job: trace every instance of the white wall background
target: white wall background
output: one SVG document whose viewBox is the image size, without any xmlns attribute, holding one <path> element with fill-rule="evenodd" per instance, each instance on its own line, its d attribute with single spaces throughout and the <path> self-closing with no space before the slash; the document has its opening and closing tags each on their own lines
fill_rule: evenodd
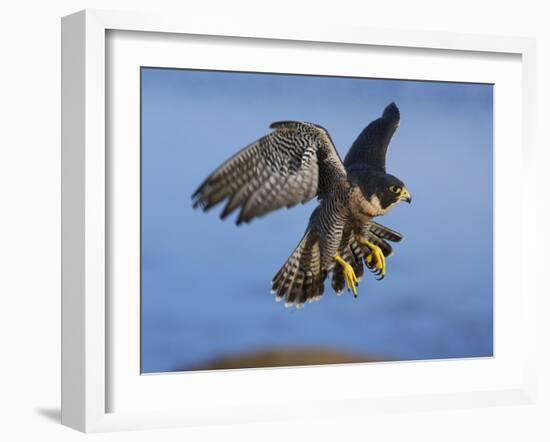
<svg viewBox="0 0 550 442">
<path fill-rule="evenodd" d="M 514 2 L 467 0 L 452 2 L 422 0 L 360 1 L 340 0 L 324 4 L 320 1 L 278 0 L 271 3 L 245 0 L 194 0 L 190 1 L 142 0 L 61 0 L 46 2 L 23 0 L 4 4 L 0 9 L 0 42 L 2 61 L 0 69 L 0 201 L 3 210 L 0 219 L 0 439 L 8 441 L 45 439 L 63 441 L 81 440 L 87 437 L 108 441 L 137 440 L 233 440 L 296 440 L 300 437 L 324 440 L 466 440 L 550 440 L 550 431 L 545 421 L 550 414 L 549 353 L 548 298 L 541 299 L 539 308 L 540 396 L 537 405 L 529 406 L 371 416 L 361 421 L 346 419 L 223 427 L 151 431 L 86 436 L 59 425 L 60 309 L 60 17 L 86 7 L 131 10 L 165 10 L 179 14 L 217 15 L 226 17 L 247 15 L 250 20 L 268 14 L 275 21 L 289 18 L 316 21 L 321 25 L 332 22 L 379 27 L 533 36 L 537 38 L 539 178 L 528 185 L 538 186 L 541 205 L 550 200 L 547 186 L 550 142 L 546 127 L 550 112 L 544 101 L 549 98 L 550 48 L 549 14 L 545 10 L 543 1 L 525 0 Z M 549 242 L 543 226 L 549 226 L 548 209 L 539 212 L 539 231 L 532 240 Z M 539 285 L 545 284 L 541 291 L 550 294 L 549 285 L 542 278 L 545 246 L 539 247 Z"/>
</svg>

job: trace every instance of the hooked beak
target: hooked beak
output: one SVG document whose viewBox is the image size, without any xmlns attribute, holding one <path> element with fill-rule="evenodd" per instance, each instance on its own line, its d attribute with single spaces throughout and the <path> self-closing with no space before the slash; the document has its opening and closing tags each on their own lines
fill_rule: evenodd
<svg viewBox="0 0 550 442">
<path fill-rule="evenodd" d="M 399 201 L 405 201 L 410 204 L 412 200 L 412 198 L 408 190 L 404 187 L 402 189 L 399 197 Z"/>
</svg>

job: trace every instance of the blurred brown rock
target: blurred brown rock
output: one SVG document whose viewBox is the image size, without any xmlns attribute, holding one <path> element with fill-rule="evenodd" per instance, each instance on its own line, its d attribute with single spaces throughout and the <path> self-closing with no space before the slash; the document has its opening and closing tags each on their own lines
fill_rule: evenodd
<svg viewBox="0 0 550 442">
<path fill-rule="evenodd" d="M 276 349 L 238 355 L 234 355 L 217 358 L 210 361 L 203 365 L 191 368 L 187 368 L 187 370 L 203 370 L 274 367 L 334 364 L 387 361 L 388 359 L 381 357 L 370 355 L 363 355 L 327 349 L 317 349 L 308 348 L 304 349 Z"/>
</svg>

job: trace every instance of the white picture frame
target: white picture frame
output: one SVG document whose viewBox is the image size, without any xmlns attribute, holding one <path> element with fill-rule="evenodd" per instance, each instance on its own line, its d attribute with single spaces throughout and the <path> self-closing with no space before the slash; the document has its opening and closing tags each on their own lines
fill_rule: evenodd
<svg viewBox="0 0 550 442">
<path fill-rule="evenodd" d="M 536 283 L 533 278 L 522 278 L 536 259 L 535 242 L 520 240 L 535 229 L 536 191 L 512 190 L 523 208 L 515 216 L 519 220 L 520 268 L 507 266 L 498 256 L 506 251 L 499 232 L 505 232 L 507 220 L 498 213 L 498 197 L 495 208 L 495 291 L 503 294 L 495 309 L 495 322 L 509 348 L 502 347 L 490 361 L 446 361 L 338 366 L 293 369 L 205 372 L 178 382 L 178 376 L 161 376 L 158 382 L 135 371 L 135 353 L 113 352 L 112 339 L 118 339 L 117 324 L 124 324 L 127 334 L 135 333 L 135 315 L 127 321 L 114 313 L 109 291 L 113 289 L 110 247 L 118 230 L 110 225 L 113 209 L 119 200 L 112 193 L 111 170 L 109 144 L 113 142 L 113 134 L 107 131 L 106 122 L 112 118 L 109 102 L 109 83 L 116 74 L 107 69 L 121 51 L 109 51 L 108 33 L 140 33 L 144 45 L 147 38 L 166 36 L 176 40 L 191 36 L 216 36 L 223 39 L 243 39 L 259 44 L 263 41 L 284 42 L 284 48 L 301 45 L 329 45 L 335 52 L 342 48 L 373 48 L 382 54 L 397 47 L 402 51 L 425 50 L 434 60 L 433 68 L 436 73 L 438 57 L 465 55 L 480 63 L 497 55 L 510 58 L 510 77 L 505 77 L 507 68 L 500 69 L 504 93 L 515 105 L 507 113 L 496 108 L 495 165 L 495 192 L 507 190 L 502 172 L 521 163 L 521 173 L 527 175 L 533 171 L 535 83 L 535 48 L 533 39 L 408 31 L 394 31 L 338 26 L 311 26 L 254 22 L 224 23 L 198 20 L 193 17 L 166 17 L 147 14 L 93 10 L 85 10 L 62 19 L 62 424 L 87 432 L 293 418 L 295 405 L 300 406 L 300 414 L 308 416 L 357 415 L 383 410 L 388 412 L 431 408 L 480 406 L 532 402 L 535 396 L 534 356 L 536 301 Z M 366 382 L 370 392 L 342 382 L 333 388 L 330 379 L 358 377 L 368 373 L 368 378 L 390 376 L 401 379 L 405 369 L 419 380 L 417 391 L 395 381 L 395 389 L 377 390 Z M 281 382 L 301 384 L 302 390 L 279 398 L 274 390 L 269 393 L 272 403 L 261 400 L 262 387 L 269 383 L 276 389 Z M 112 393 L 116 387 L 121 404 L 136 402 L 130 391 L 137 391 L 152 407 L 113 406 Z M 131 372 L 128 383 L 123 374 L 113 375 L 126 359 Z M 312 369 L 321 376 L 325 392 L 317 394 L 315 387 L 321 378 L 312 376 Z M 442 375 L 442 379 L 427 390 L 422 382 Z M 183 388 L 175 405 L 168 395 L 175 388 Z M 514 310 L 520 312 L 511 330 L 509 313 Z M 511 130 L 509 139 L 504 141 L 500 131 Z M 139 65 L 139 58 L 130 56 L 126 61 Z M 129 55 L 136 54 L 135 46 L 127 46 Z M 207 391 L 208 386 L 215 386 L 217 392 Z M 457 79 L 468 79 L 464 71 Z M 421 71 L 414 78 L 424 79 Z"/>
</svg>

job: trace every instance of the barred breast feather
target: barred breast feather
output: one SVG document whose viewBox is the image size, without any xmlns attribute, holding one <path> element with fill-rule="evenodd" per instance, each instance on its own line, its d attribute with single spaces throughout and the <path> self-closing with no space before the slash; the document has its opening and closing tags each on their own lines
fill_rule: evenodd
<svg viewBox="0 0 550 442">
<path fill-rule="evenodd" d="M 207 210 L 223 201 L 227 202 L 221 214 L 222 220 L 236 210 L 240 208 L 237 224 L 249 221 L 282 207 L 289 208 L 299 203 L 304 203 L 315 197 L 324 198 L 332 193 L 339 180 L 346 177 L 345 169 L 327 131 L 321 127 L 310 123 L 291 121 L 273 123 L 270 127 L 275 130 L 246 147 L 224 163 L 205 180 L 193 195 L 193 206 Z"/>
</svg>

